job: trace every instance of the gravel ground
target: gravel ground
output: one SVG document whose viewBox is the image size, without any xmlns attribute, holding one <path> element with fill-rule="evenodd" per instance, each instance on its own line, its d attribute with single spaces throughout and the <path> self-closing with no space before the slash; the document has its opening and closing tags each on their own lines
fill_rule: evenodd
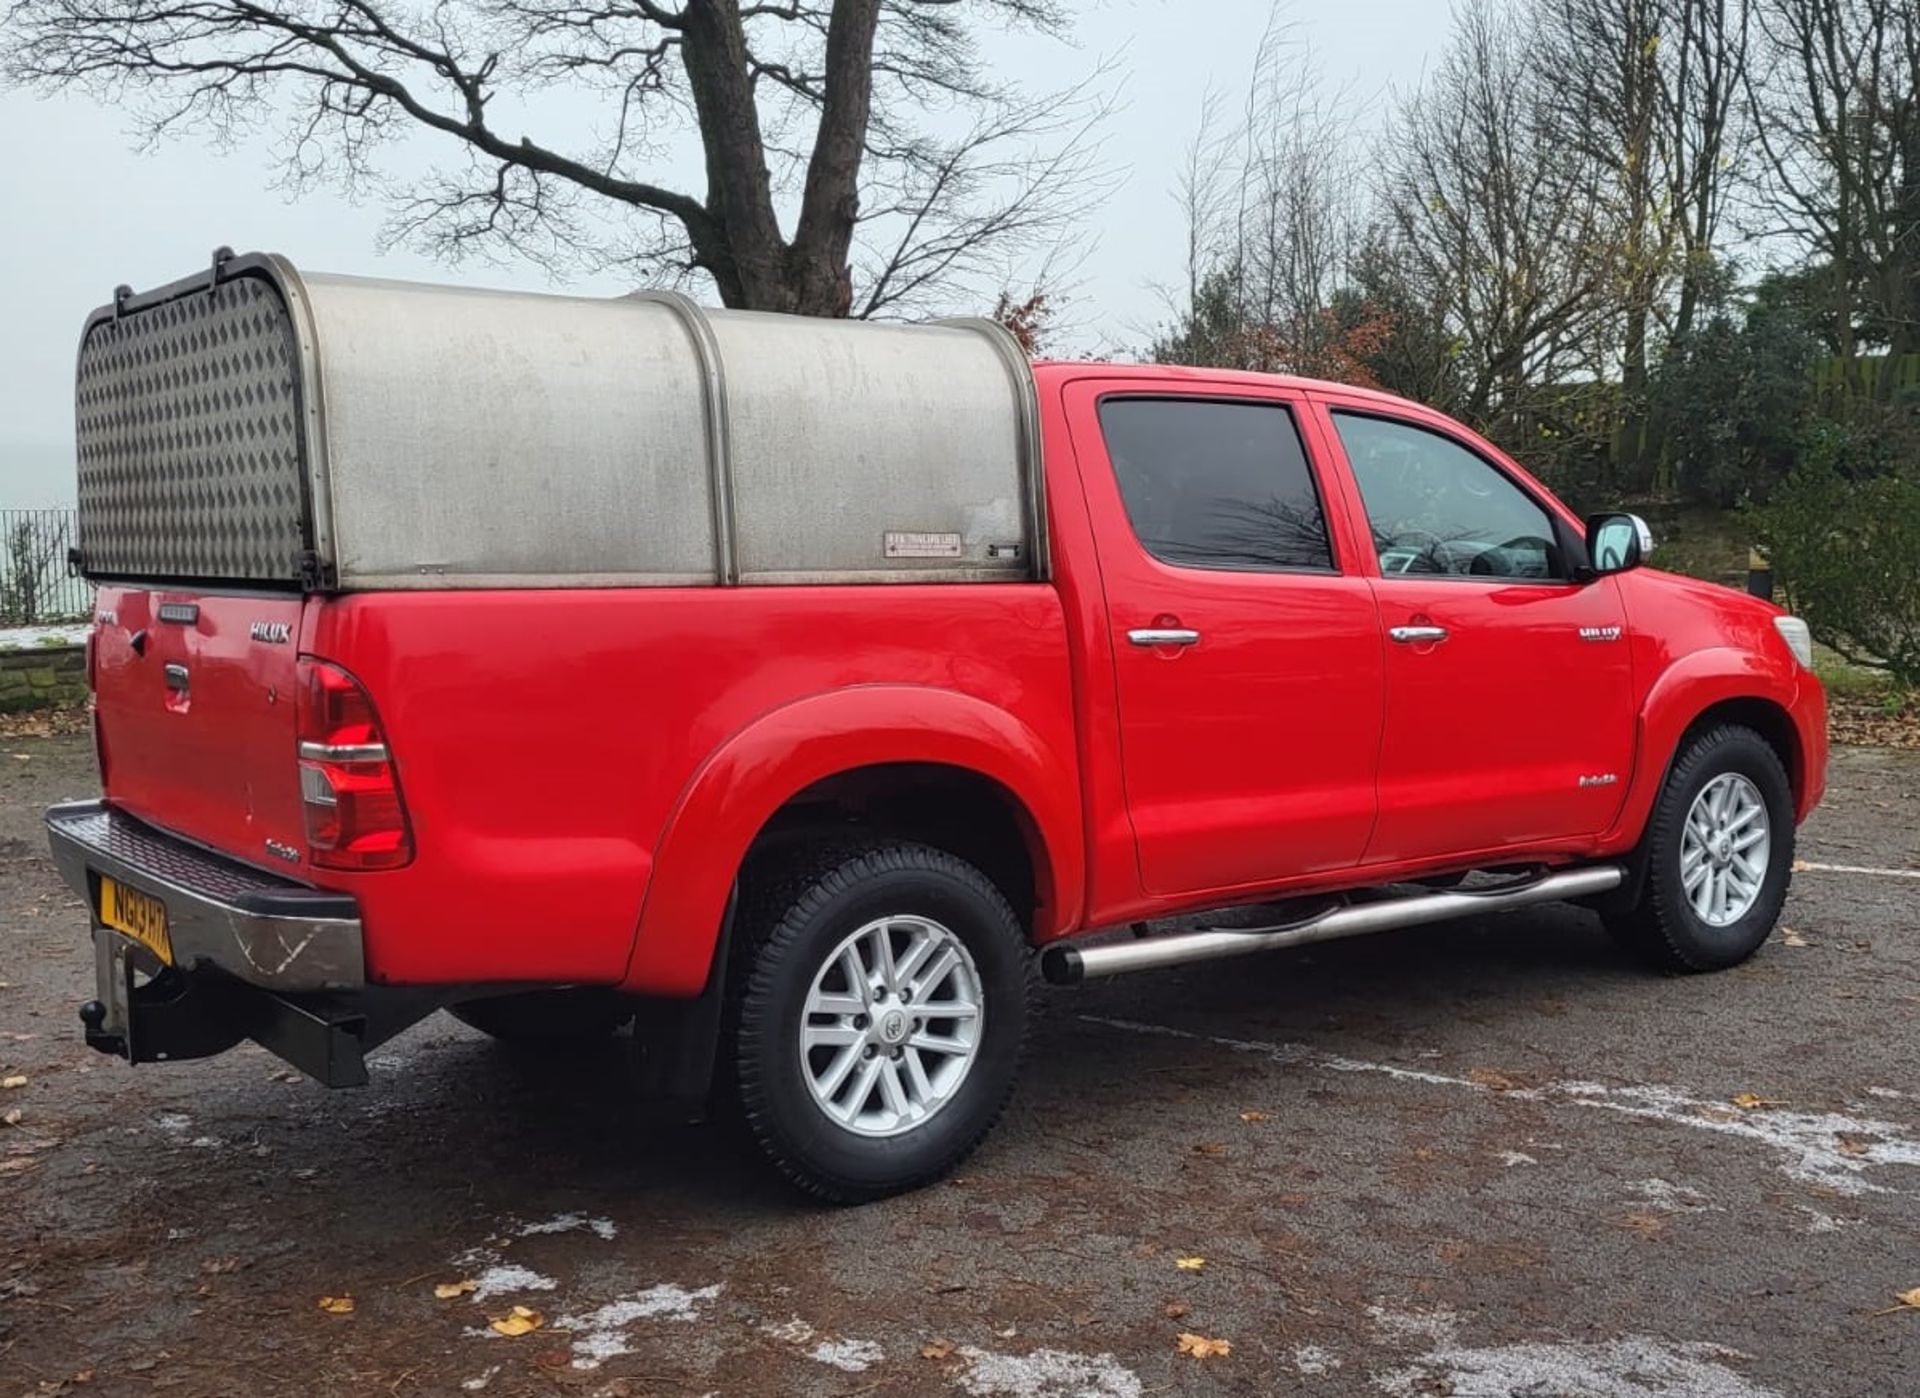
<svg viewBox="0 0 1920 1398">
<path fill-rule="evenodd" d="M 1920 1391 L 1920 1309 L 1885 1310 L 1920 1281 L 1920 1094 L 1913 1032 L 1920 1006 L 1920 879 L 1820 867 L 1920 870 L 1920 758 L 1858 749 L 1837 753 L 1828 803 L 1807 830 L 1785 928 L 1752 964 L 1715 978 L 1657 978 L 1623 960 L 1588 914 L 1558 907 L 1055 994 L 1011 1113 L 960 1178 L 910 1197 L 846 1212 L 798 1202 L 718 1128 L 687 1124 L 631 1101 L 618 1048 L 559 1058 L 515 1055 L 438 1016 L 379 1052 L 371 1088 L 330 1094 L 251 1048 L 209 1062 L 134 1070 L 83 1048 L 72 1008 L 92 992 L 84 914 L 46 860 L 38 809 L 94 785 L 84 738 L 0 742 L 0 1076 L 27 1079 L 1 1092 L 0 1211 L 0 1393 L 977 1395 L 1370 1394 L 1505 1398 L 1909 1398 Z M 518 1339 L 485 1328 L 517 1303 L 545 1322 Z M 1204 1359 L 1179 1351 L 1183 1332 L 1231 1345 Z M 433 1287 L 462 1280 L 478 1288 L 443 1301 Z M 346 1295 L 351 1314 L 326 1314 L 319 1298 Z"/>
</svg>

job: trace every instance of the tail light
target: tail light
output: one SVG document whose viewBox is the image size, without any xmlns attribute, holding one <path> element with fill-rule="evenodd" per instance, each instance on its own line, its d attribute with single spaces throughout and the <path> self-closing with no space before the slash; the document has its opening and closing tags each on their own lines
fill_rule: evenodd
<svg viewBox="0 0 1920 1398">
<path fill-rule="evenodd" d="M 411 860 L 413 849 L 405 809 L 384 734 L 368 694 L 348 672 L 327 662 L 303 658 L 299 663 L 298 725 L 300 778 L 310 859 L 316 867 L 353 870 L 398 868 Z"/>
</svg>

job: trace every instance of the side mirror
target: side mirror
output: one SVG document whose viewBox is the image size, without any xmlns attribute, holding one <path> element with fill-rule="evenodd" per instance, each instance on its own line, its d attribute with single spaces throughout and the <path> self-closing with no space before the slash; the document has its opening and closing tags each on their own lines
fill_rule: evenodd
<svg viewBox="0 0 1920 1398">
<path fill-rule="evenodd" d="M 1640 565 L 1654 547 L 1649 526 L 1638 516 L 1627 512 L 1592 515 L 1587 521 L 1587 544 L 1594 575 L 1618 573 Z"/>
</svg>

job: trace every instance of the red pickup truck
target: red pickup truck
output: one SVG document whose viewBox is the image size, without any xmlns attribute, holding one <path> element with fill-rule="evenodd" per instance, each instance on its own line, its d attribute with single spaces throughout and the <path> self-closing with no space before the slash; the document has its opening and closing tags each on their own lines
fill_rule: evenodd
<svg viewBox="0 0 1920 1398">
<path fill-rule="evenodd" d="M 331 1085 L 364 1083 L 367 1050 L 439 1008 L 503 1040 L 634 1034 L 654 1089 L 724 1099 L 787 1176 L 825 1198 L 865 1199 L 935 1179 L 978 1144 L 1009 1099 L 1030 1018 L 1034 968 L 1061 984 L 1560 899 L 1585 900 L 1630 947 L 1669 971 L 1716 970 L 1752 955 L 1781 911 L 1801 821 L 1824 788 L 1825 708 L 1804 625 L 1764 601 L 1641 567 L 1651 540 L 1633 515 L 1574 516 L 1515 462 L 1453 421 L 1408 401 L 1327 382 L 1184 368 L 1029 362 L 990 322 L 901 327 L 703 310 L 667 292 L 593 301 L 303 275 L 279 257 L 219 254 L 205 273 L 140 296 L 125 288 L 87 323 L 78 365 L 79 569 L 99 585 L 89 661 L 104 798 L 48 812 L 54 855 L 90 907 L 99 989 L 80 1012 L 91 1044 L 136 1062 L 206 1057 L 249 1037 Z M 1150 922 L 1247 904 L 1225 927 Z"/>
</svg>

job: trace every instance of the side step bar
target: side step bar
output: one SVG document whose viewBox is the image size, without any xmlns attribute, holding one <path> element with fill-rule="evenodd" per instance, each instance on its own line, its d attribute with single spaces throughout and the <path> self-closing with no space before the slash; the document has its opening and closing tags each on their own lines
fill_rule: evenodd
<svg viewBox="0 0 1920 1398">
<path fill-rule="evenodd" d="M 1302 923 L 1266 931 L 1198 930 L 1088 947 L 1054 945 L 1042 953 L 1042 973 L 1052 984 L 1073 985 L 1089 979 L 1339 939 L 1606 892 L 1622 885 L 1627 875 L 1622 866 L 1605 865 L 1552 873 L 1518 886 L 1509 885 L 1484 892 L 1446 891 L 1333 908 Z"/>
</svg>

